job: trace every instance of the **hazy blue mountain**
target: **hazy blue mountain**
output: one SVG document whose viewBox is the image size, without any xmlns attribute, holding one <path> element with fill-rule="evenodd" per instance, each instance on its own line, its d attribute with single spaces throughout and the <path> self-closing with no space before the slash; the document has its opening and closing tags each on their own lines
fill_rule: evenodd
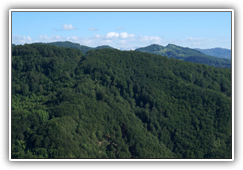
<svg viewBox="0 0 243 170">
<path fill-rule="evenodd" d="M 224 58 L 231 59 L 231 50 L 223 48 L 219 48 L 205 49 L 201 49 L 197 48 L 195 49 L 207 55 L 209 55 L 214 56 L 220 58 Z"/>
<path fill-rule="evenodd" d="M 197 63 L 206 64 L 212 66 L 218 67 L 229 68 L 231 67 L 231 61 L 232 60 L 219 58 L 207 55 L 197 50 L 186 47 L 183 47 L 172 44 L 169 44 L 166 46 L 165 47 L 160 45 L 154 44 L 153 44 L 146 47 L 139 48 L 134 51 L 153 53 L 151 54 L 156 54 L 164 56 L 166 56 L 169 58 L 173 58 L 187 61 Z"/>
</svg>

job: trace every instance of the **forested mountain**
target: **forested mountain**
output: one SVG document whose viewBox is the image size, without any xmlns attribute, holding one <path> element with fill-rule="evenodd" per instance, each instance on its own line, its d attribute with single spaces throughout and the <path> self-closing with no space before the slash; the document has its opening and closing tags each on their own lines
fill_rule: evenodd
<svg viewBox="0 0 243 170">
<path fill-rule="evenodd" d="M 93 49 L 116 49 L 107 45 L 101 45 L 103 46 L 98 46 Z"/>
<path fill-rule="evenodd" d="M 91 50 L 98 49 L 103 49 L 107 48 L 112 49 L 116 49 L 107 45 L 99 46 L 94 48 L 78 44 L 79 43 L 68 42 L 70 41 L 66 41 L 64 42 L 56 42 L 46 43 L 44 44 L 51 45 L 52 45 L 60 47 L 65 47 L 72 48 L 80 50 L 85 54 L 86 54 L 86 52 Z"/>
<path fill-rule="evenodd" d="M 140 48 L 138 48 L 134 51 L 146 52 L 159 55 L 166 56 L 170 58 L 174 58 L 176 59 L 183 60 L 191 62 L 196 63 L 206 64 L 210 66 L 225 68 L 231 68 L 231 60 L 226 58 L 219 58 L 204 54 L 204 53 L 197 49 L 193 49 L 187 48 L 182 47 L 171 44 L 169 44 L 165 47 L 159 45 L 153 44 L 151 45 L 146 47 Z M 106 49 L 104 48 L 112 49 L 116 49 L 107 45 L 99 46 L 94 48 L 67 41 L 64 42 L 56 42 L 46 43 L 44 44 L 51 45 L 52 45 L 60 47 L 67 47 L 76 49 L 81 50 L 85 55 L 88 51 L 92 50 L 97 49 Z M 217 53 L 221 55 L 222 56 L 224 51 L 220 50 L 222 51 Z M 210 53 L 216 53 L 216 51 L 210 51 Z"/>
<path fill-rule="evenodd" d="M 223 59 L 207 55 L 199 51 L 194 49 L 186 48 L 174 45 L 173 44 L 169 44 L 165 47 L 159 45 L 153 44 L 152 45 L 145 47 L 136 49 L 135 51 L 146 52 L 154 54 L 156 54 L 169 57 L 170 58 L 174 58 L 178 59 L 192 62 L 197 63 L 206 64 L 210 66 L 212 66 L 224 68 L 231 68 L 231 60 L 229 59 Z"/>
<path fill-rule="evenodd" d="M 221 58 L 231 59 L 231 50 L 222 48 L 218 48 L 206 49 L 202 49 L 196 48 L 195 50 L 199 51 L 207 55 L 208 55 L 216 57 Z"/>
<path fill-rule="evenodd" d="M 85 56 L 80 50 L 42 44 L 17 45 L 12 48 L 12 70 L 11 151 L 11 158 L 224 158 L 228 159 L 232 158 L 231 115 L 231 68 L 218 68 L 205 65 L 182 61 L 157 55 L 135 51 L 122 51 L 111 49 L 99 49 L 88 51 Z"/>
</svg>

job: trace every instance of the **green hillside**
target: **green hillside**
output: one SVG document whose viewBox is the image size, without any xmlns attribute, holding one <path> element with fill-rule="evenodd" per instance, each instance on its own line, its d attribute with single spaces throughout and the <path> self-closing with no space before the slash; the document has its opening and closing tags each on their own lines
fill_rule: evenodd
<svg viewBox="0 0 243 170">
<path fill-rule="evenodd" d="M 206 49 L 200 49 L 196 48 L 198 49 L 194 49 L 197 50 L 207 55 L 208 55 L 220 58 L 231 59 L 231 50 L 222 48 L 218 48 Z"/>
<path fill-rule="evenodd" d="M 104 48 L 114 49 L 114 48 L 107 45 L 99 46 L 94 48 L 78 44 L 79 43 L 68 42 L 70 41 L 67 41 L 63 42 L 56 42 L 46 43 L 44 44 L 57 46 L 59 47 L 63 47 L 72 48 L 80 50 L 85 54 L 88 53 L 86 52 L 92 50 L 97 49 L 106 49 Z"/>
<path fill-rule="evenodd" d="M 182 61 L 153 54 L 130 51 L 122 51 L 111 49 L 100 49 L 88 51 L 85 56 L 79 49 L 65 48 L 42 44 L 16 45 L 12 50 L 12 71 L 11 152 L 11 158 L 128 158 L 223 158 L 232 159 L 231 116 L 231 69 L 211 67 L 206 65 Z"/>
<path fill-rule="evenodd" d="M 169 58 L 173 58 L 187 61 L 196 63 L 207 64 L 207 65 L 212 66 L 224 68 L 231 68 L 231 60 L 229 59 L 223 59 L 207 55 L 195 49 L 186 48 L 178 46 L 171 44 L 169 44 L 165 47 L 159 45 L 153 44 L 152 45 L 145 47 L 136 49 L 135 51 L 153 53 L 151 54 L 156 54 L 164 56 L 166 56 Z"/>
<path fill-rule="evenodd" d="M 103 46 L 98 46 L 93 49 L 116 49 L 107 45 L 101 45 Z"/>
</svg>

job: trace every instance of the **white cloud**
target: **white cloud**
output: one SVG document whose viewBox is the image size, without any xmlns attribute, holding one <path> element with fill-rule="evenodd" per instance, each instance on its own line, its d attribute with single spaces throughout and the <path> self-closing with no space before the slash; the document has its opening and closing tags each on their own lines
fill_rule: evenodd
<svg viewBox="0 0 243 170">
<path fill-rule="evenodd" d="M 130 34 L 126 32 L 120 32 L 122 33 L 116 32 L 109 32 L 106 34 L 93 34 L 95 35 L 89 37 L 71 36 L 66 36 L 66 37 L 59 35 L 41 35 L 37 38 L 36 39 L 32 39 L 29 37 L 15 37 L 15 41 L 12 42 L 20 42 L 21 44 L 29 42 L 29 43 L 36 42 L 46 42 L 65 41 L 69 41 L 92 47 L 94 47 L 102 45 L 109 45 L 113 47 L 121 46 L 119 47 L 125 48 L 137 46 L 141 46 L 148 45 L 153 43 L 160 44 L 162 41 L 160 37 L 143 35 L 137 36 L 134 34 Z"/>
<path fill-rule="evenodd" d="M 97 39 L 90 37 L 86 38 L 84 38 L 77 41 L 76 42 L 81 44 L 82 45 L 90 46 L 94 47 L 102 45 L 110 45 L 113 41 L 109 39 Z"/>
<path fill-rule="evenodd" d="M 66 39 L 58 35 L 53 35 L 49 37 L 46 35 L 39 35 L 39 39 L 34 41 L 37 42 L 47 42 L 62 41 Z"/>
<path fill-rule="evenodd" d="M 110 38 L 108 39 L 113 38 L 122 38 L 123 39 L 128 38 L 132 38 L 136 36 L 133 34 L 129 34 L 126 32 L 119 33 L 115 32 L 109 32 L 108 34 L 107 32 L 106 38 Z"/>
<path fill-rule="evenodd" d="M 127 32 L 123 32 L 121 33 L 120 34 L 120 38 L 132 38 L 136 36 L 133 34 L 128 34 Z"/>
<path fill-rule="evenodd" d="M 113 32 L 109 32 L 108 34 L 107 32 L 106 38 L 118 38 L 119 37 L 119 33 Z"/>
<path fill-rule="evenodd" d="M 73 36 L 71 37 L 67 37 L 67 40 L 72 40 L 76 41 L 80 39 L 78 36 Z"/>
<path fill-rule="evenodd" d="M 191 37 L 187 37 L 183 40 L 182 41 L 192 42 L 196 42 L 208 40 L 210 39 L 202 38 L 195 38 Z"/>
<path fill-rule="evenodd" d="M 27 40 L 30 41 L 31 41 L 31 39 L 28 35 L 27 37 Z"/>
<path fill-rule="evenodd" d="M 78 43 L 89 46 L 89 45 L 92 46 L 108 45 L 112 45 L 113 43 L 113 47 L 115 45 L 127 45 L 127 43 L 134 41 L 135 34 L 129 34 L 125 32 L 120 33 L 116 32 L 108 32 L 108 33 L 104 35 L 96 34 L 94 36 L 85 38 L 79 38 L 77 41 Z"/>
<path fill-rule="evenodd" d="M 208 38 L 198 38 L 190 37 L 186 37 L 186 38 L 181 40 L 182 43 L 186 43 L 191 46 L 201 46 L 205 44 L 209 44 L 211 42 L 215 40 Z"/>
<path fill-rule="evenodd" d="M 12 43 L 15 44 L 19 44 L 32 43 L 32 38 L 28 36 L 27 37 L 25 36 L 12 36 Z"/>
<path fill-rule="evenodd" d="M 74 30 L 77 29 L 70 24 L 69 25 L 65 24 L 61 26 L 63 27 L 62 28 L 65 30 Z"/>
</svg>

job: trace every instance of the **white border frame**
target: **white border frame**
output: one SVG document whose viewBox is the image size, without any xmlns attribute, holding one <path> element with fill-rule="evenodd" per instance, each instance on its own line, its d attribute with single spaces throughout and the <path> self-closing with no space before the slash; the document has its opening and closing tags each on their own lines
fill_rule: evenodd
<svg viewBox="0 0 243 170">
<path fill-rule="evenodd" d="M 232 9 L 10 9 L 9 12 L 9 86 L 10 84 L 9 93 L 9 160 L 12 161 L 211 161 L 234 161 L 234 10 Z M 232 109 L 232 114 L 231 112 L 232 118 L 231 117 L 232 123 L 232 159 L 187 159 L 183 158 L 179 159 L 142 159 L 144 158 L 138 159 L 131 159 L 133 158 L 127 159 L 84 159 L 12 159 L 11 156 L 11 110 L 12 110 L 11 106 L 12 90 L 11 92 L 12 83 L 12 79 L 11 75 L 12 71 L 12 61 L 11 63 L 12 55 L 12 19 L 12 12 L 231 12 L 231 78 L 232 76 L 231 81 L 232 95 L 231 99 Z"/>
</svg>

